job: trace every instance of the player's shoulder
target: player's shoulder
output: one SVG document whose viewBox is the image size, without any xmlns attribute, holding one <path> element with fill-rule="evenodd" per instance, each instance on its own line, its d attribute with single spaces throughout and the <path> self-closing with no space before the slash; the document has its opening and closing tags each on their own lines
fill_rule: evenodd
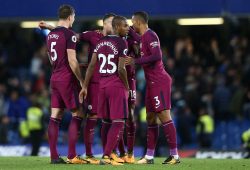
<svg viewBox="0 0 250 170">
<path fill-rule="evenodd" d="M 150 37 L 158 37 L 156 33 L 156 32 L 151 29 L 148 29 L 146 33 L 145 32 L 145 36 Z"/>
<path fill-rule="evenodd" d="M 125 46 L 127 46 L 127 39 L 124 37 L 116 36 L 115 38 L 117 42 L 118 45 L 122 47 Z"/>
<path fill-rule="evenodd" d="M 144 35 L 143 41 L 146 42 L 159 41 L 159 39 L 157 35 L 153 30 L 149 29 Z"/>
</svg>

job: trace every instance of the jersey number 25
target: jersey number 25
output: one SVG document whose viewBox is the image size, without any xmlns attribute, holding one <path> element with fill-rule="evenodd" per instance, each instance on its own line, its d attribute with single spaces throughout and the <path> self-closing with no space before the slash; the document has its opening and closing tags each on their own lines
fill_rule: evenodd
<svg viewBox="0 0 250 170">
<path fill-rule="evenodd" d="M 117 68 L 116 64 L 110 60 L 114 58 L 114 55 L 112 54 L 108 54 L 110 55 L 106 56 L 103 54 L 98 54 L 98 58 L 100 62 L 102 58 L 102 62 L 99 70 L 100 73 L 109 73 L 111 74 L 116 72 Z M 112 67 L 112 69 L 106 68 L 108 69 L 104 69 L 104 68 L 106 64 L 109 65 L 113 66 Z"/>
</svg>

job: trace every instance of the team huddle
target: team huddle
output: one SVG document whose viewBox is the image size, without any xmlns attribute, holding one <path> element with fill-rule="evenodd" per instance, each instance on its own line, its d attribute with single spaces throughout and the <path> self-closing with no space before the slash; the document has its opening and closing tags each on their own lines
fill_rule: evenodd
<svg viewBox="0 0 250 170">
<path fill-rule="evenodd" d="M 157 117 L 161 121 L 164 132 L 170 151 L 169 156 L 162 164 L 175 164 L 180 163 L 177 147 L 176 132 L 170 113 L 171 105 L 171 78 L 164 68 L 162 61 L 162 56 L 159 39 L 155 32 L 148 28 L 148 14 L 144 12 L 135 12 L 132 17 L 133 26 L 129 27 L 126 18 L 112 13 L 108 14 L 103 17 L 103 30 L 99 31 L 88 31 L 77 34 L 70 30 L 75 19 L 75 13 L 74 8 L 69 5 L 61 5 L 58 11 L 59 20 L 58 26 L 54 28 L 43 21 L 39 23 L 39 27 L 45 29 L 50 29 L 51 31 L 47 37 L 47 45 L 49 58 L 52 66 L 52 73 L 50 82 L 51 92 L 51 116 L 48 128 L 48 133 L 51 158 L 51 163 L 56 164 L 66 163 L 73 164 L 101 164 L 122 165 L 125 163 L 154 164 L 154 153 L 159 133 L 159 127 L 157 123 Z M 145 100 L 147 115 L 148 130 L 147 131 L 147 147 L 146 154 L 139 161 L 135 161 L 133 148 L 134 146 L 136 126 L 134 119 L 134 112 L 136 96 L 135 65 L 141 65 L 144 69 L 146 80 L 146 96 Z M 57 142 L 59 127 L 62 117 L 65 108 L 69 109 L 72 114 L 68 135 L 68 154 L 66 162 L 60 157 L 57 148 Z M 87 41 L 89 44 L 88 68 L 85 76 L 81 74 L 80 67 L 76 57 L 76 52 L 75 50 L 77 41 Z M 86 149 L 86 158 L 78 157 L 76 151 L 76 145 L 81 124 L 83 117 L 82 104 L 87 103 L 87 117 L 84 129 L 84 141 Z M 94 129 L 98 119 L 102 119 L 101 134 L 103 153 L 102 159 L 97 159 L 93 156 L 92 147 L 94 133 Z M 127 151 L 123 140 L 124 129 L 126 126 Z M 118 148 L 120 155 L 115 152 Z"/>
</svg>

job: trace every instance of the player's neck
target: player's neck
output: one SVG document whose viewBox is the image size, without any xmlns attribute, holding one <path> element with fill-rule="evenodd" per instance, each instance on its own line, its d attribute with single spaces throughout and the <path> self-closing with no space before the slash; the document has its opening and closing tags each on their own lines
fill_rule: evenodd
<svg viewBox="0 0 250 170">
<path fill-rule="evenodd" d="M 60 19 L 57 25 L 58 26 L 62 27 L 69 28 L 69 23 L 65 21 L 61 20 Z"/>
<path fill-rule="evenodd" d="M 149 29 L 148 26 L 149 25 L 143 25 L 140 30 L 139 32 L 141 36 L 142 35 Z"/>
<path fill-rule="evenodd" d="M 101 32 L 104 36 L 105 36 L 109 35 L 106 33 L 108 32 L 103 29 Z"/>
</svg>

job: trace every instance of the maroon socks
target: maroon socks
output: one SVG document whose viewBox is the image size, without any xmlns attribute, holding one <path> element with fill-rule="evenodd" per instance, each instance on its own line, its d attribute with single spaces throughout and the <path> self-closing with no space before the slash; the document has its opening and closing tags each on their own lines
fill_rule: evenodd
<svg viewBox="0 0 250 170">
<path fill-rule="evenodd" d="M 87 118 L 86 120 L 86 124 L 84 130 L 84 141 L 86 149 L 86 154 L 87 156 L 91 156 L 93 155 L 92 150 L 92 146 L 94 138 L 94 132 L 97 121 L 97 119 L 91 118 Z"/>
</svg>

